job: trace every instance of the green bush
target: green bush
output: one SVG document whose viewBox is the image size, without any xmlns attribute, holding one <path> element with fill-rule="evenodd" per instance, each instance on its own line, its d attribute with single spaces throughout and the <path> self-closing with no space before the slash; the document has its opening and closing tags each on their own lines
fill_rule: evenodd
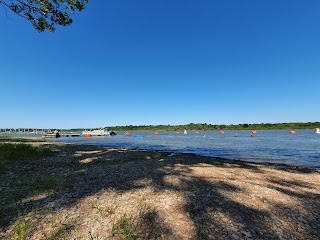
<svg viewBox="0 0 320 240">
<path fill-rule="evenodd" d="M 49 155 L 52 151 L 50 149 L 33 146 L 29 144 L 25 144 L 21 143 L 17 144 L 7 143 L 0 143 L 0 160 L 14 160 L 30 158 L 30 157 L 34 158 L 38 158 Z"/>
</svg>

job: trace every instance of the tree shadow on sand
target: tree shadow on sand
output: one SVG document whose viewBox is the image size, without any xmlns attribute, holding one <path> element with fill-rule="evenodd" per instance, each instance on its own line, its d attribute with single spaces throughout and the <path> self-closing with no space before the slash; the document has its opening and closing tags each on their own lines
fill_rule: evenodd
<svg viewBox="0 0 320 240">
<path fill-rule="evenodd" d="M 320 235 L 319 217 L 319 188 L 316 192 L 313 185 L 298 180 L 268 179 L 265 183 L 255 180 L 255 174 L 268 175 L 268 169 L 279 171 L 285 174 L 295 173 L 320 175 L 316 170 L 268 164 L 258 164 L 185 154 L 173 156 L 166 152 L 154 152 L 134 150 L 104 148 L 91 146 L 53 145 L 56 152 L 55 156 L 37 160 L 31 160 L 24 162 L 7 162 L 3 164 L 5 171 L 0 173 L 1 191 L 0 208 L 1 212 L 0 227 L 4 232 L 14 225 L 17 219 L 28 215 L 35 209 L 47 209 L 50 213 L 57 212 L 73 207 L 83 200 L 99 193 L 111 190 L 120 195 L 133 190 L 141 190 L 147 188 L 162 196 L 167 192 L 172 192 L 183 199 L 178 207 L 172 214 L 173 218 L 171 222 L 166 221 L 166 215 L 159 210 L 154 208 L 140 212 L 139 218 L 129 218 L 122 223 L 116 222 L 114 226 L 114 235 L 107 233 L 105 237 L 120 239 L 130 236 L 134 239 L 184 239 L 188 237 L 194 239 L 239 239 L 243 238 L 266 239 L 314 239 Z M 265 191 L 275 191 L 279 194 L 283 194 L 294 199 L 298 207 L 275 201 L 262 193 L 256 192 L 256 199 L 261 207 L 251 203 L 254 197 L 245 186 L 237 183 L 238 176 L 242 171 L 252 177 L 242 176 L 256 185 L 263 186 Z M 123 226 L 131 220 L 136 232 L 131 232 Z M 237 197 L 247 195 L 247 200 Z M 228 174 L 222 177 L 218 174 Z M 182 229 L 186 227 L 191 229 Z"/>
</svg>

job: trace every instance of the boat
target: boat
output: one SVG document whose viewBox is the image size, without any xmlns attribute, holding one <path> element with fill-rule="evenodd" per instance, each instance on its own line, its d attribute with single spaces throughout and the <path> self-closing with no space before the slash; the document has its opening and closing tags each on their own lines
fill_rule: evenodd
<svg viewBox="0 0 320 240">
<path fill-rule="evenodd" d="M 320 128 L 316 128 L 316 132 L 314 133 L 319 134 L 320 134 Z"/>
<path fill-rule="evenodd" d="M 60 134 L 61 133 L 57 130 L 52 131 L 54 132 L 48 132 L 42 136 L 45 138 L 57 138 L 61 137 Z"/>
<path fill-rule="evenodd" d="M 105 127 L 100 128 L 102 129 L 94 130 L 88 130 L 82 131 L 82 135 L 87 136 L 107 136 L 112 135 L 110 136 L 117 135 L 112 131 L 107 131 L 109 130 Z"/>
<path fill-rule="evenodd" d="M 184 130 L 184 134 L 187 134 L 187 130 Z"/>
</svg>

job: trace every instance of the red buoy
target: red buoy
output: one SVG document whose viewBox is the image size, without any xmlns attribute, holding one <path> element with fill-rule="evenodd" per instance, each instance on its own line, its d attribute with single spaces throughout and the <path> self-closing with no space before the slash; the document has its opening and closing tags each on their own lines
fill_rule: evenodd
<svg viewBox="0 0 320 240">
<path fill-rule="evenodd" d="M 223 131 L 221 131 L 220 134 L 225 134 L 225 132 Z"/>
<path fill-rule="evenodd" d="M 294 131 L 290 131 L 290 134 L 296 134 L 296 132 Z"/>
<path fill-rule="evenodd" d="M 252 131 L 252 134 L 257 134 L 257 132 L 256 131 Z"/>
<path fill-rule="evenodd" d="M 181 133 L 177 131 L 176 134 L 180 134 Z"/>
<path fill-rule="evenodd" d="M 157 135 L 160 133 L 156 132 L 153 134 Z"/>
<path fill-rule="evenodd" d="M 125 136 L 130 136 L 131 135 L 128 131 L 127 133 L 126 131 Z"/>
<path fill-rule="evenodd" d="M 195 134 L 199 134 L 198 130 L 197 132 L 196 130 Z"/>
<path fill-rule="evenodd" d="M 87 133 L 86 135 L 85 133 L 85 137 L 91 137 L 92 135 Z"/>
</svg>

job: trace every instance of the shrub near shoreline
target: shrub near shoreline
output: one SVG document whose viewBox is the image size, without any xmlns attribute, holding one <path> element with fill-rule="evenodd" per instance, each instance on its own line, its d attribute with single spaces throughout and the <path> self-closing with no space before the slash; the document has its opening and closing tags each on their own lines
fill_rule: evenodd
<svg viewBox="0 0 320 240">
<path fill-rule="evenodd" d="M 0 143 L 0 161 L 11 160 L 26 159 L 31 157 L 40 158 L 48 155 L 52 153 L 52 150 L 50 149 L 33 146 L 29 144 L 19 143 L 16 144 L 12 143 Z"/>
</svg>

